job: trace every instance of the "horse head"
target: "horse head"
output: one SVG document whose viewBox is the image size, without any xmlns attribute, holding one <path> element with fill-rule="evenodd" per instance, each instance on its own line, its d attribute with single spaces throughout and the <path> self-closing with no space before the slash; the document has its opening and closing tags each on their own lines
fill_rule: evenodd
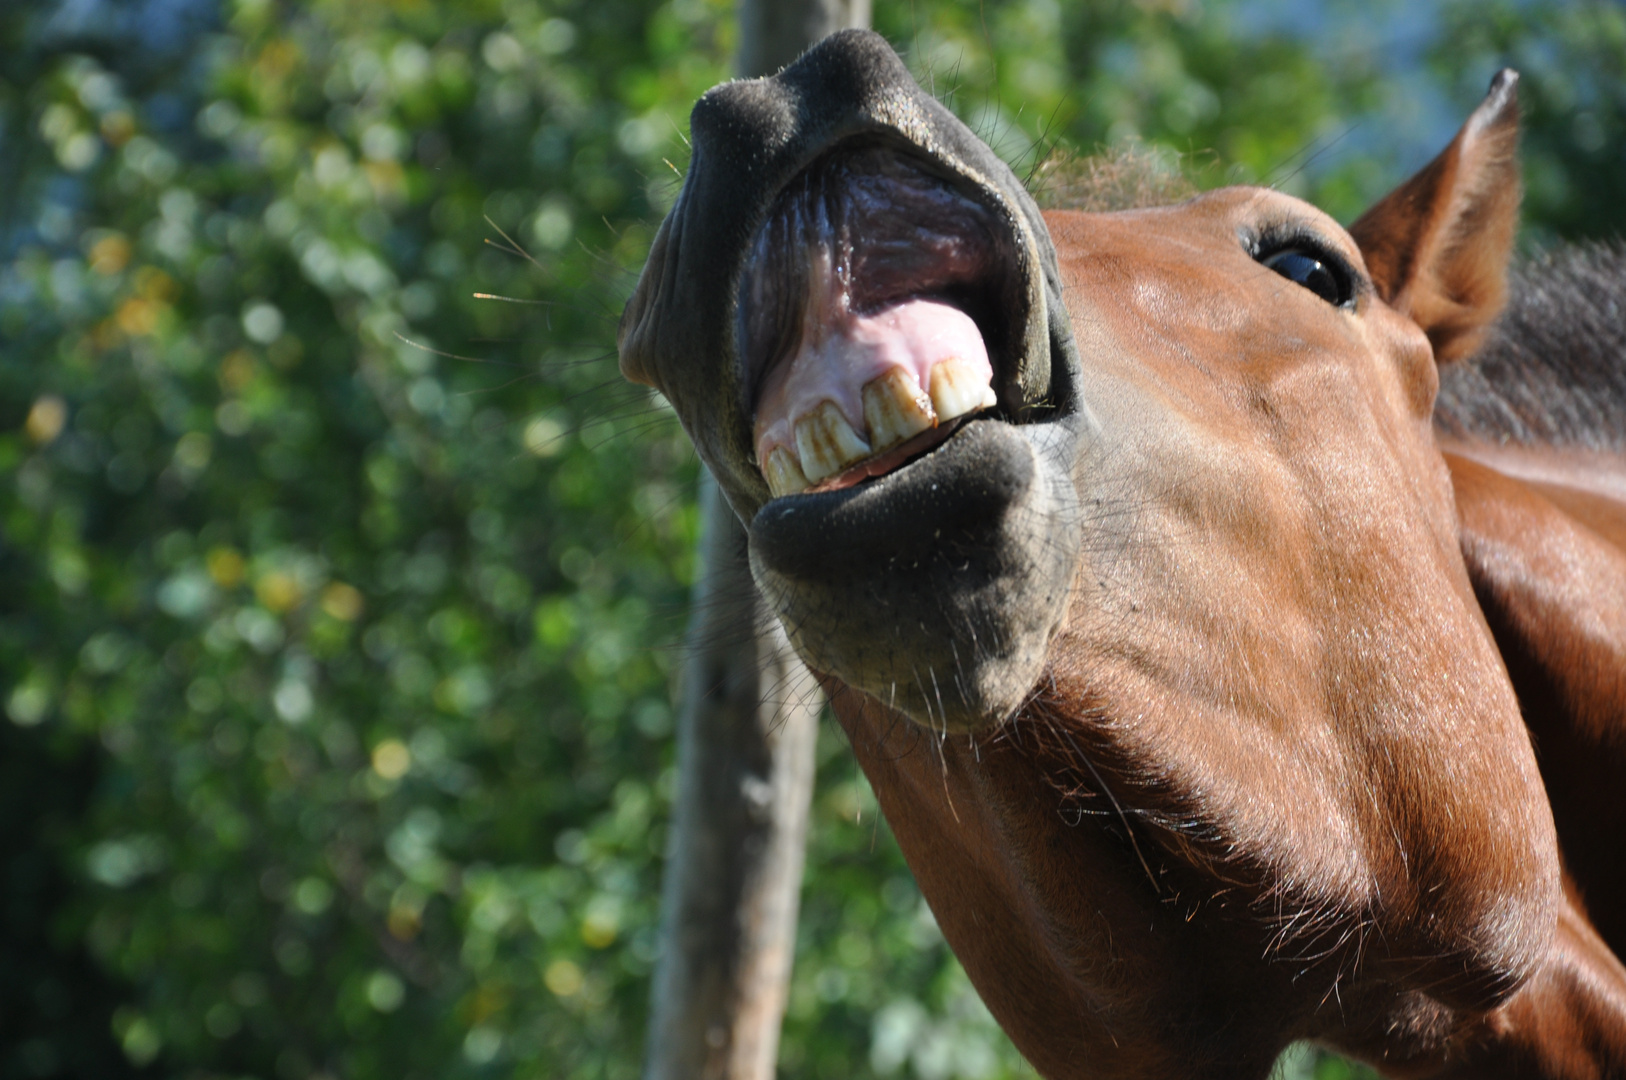
<svg viewBox="0 0 1626 1080">
<path fill-rule="evenodd" d="M 915 81 L 879 36 L 846 31 L 775 76 L 716 87 L 693 110 L 693 162 L 621 323 L 622 371 L 667 396 L 748 533 L 752 573 L 801 656 L 823 682 L 927 899 L 985 1001 L 1044 1075 L 1261 1075 L 1288 1040 L 1310 1036 L 1417 1073 L 1442 1067 L 1549 962 L 1563 897 L 1553 819 L 1518 700 L 1465 564 L 1452 476 L 1431 423 L 1442 367 L 1469 353 L 1500 310 L 1518 202 L 1516 76 L 1506 71 L 1442 155 L 1346 230 L 1312 205 L 1263 187 L 1214 190 L 1178 204 L 1108 213 L 1041 212 L 1008 167 Z"/>
</svg>

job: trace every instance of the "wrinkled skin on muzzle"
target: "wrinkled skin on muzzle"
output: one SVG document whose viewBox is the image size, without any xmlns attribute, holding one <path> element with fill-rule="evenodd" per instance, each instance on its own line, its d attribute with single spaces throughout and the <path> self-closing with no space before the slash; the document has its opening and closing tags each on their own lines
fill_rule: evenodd
<svg viewBox="0 0 1626 1080">
<path fill-rule="evenodd" d="M 1038 681 L 1047 646 L 1063 615 L 1080 543 L 1076 490 L 1071 473 L 1090 422 L 1076 391 L 1078 362 L 1049 234 L 1036 206 L 1010 169 L 942 105 L 918 87 L 894 52 L 876 35 L 854 32 L 834 37 L 774 78 L 726 83 L 701 98 L 690 121 L 693 156 L 682 193 L 654 243 L 643 277 L 623 317 L 619 341 L 625 375 L 658 388 L 670 400 L 733 509 L 749 527 L 752 572 L 808 665 L 901 709 L 922 724 L 953 731 L 973 730 L 1010 716 Z M 967 425 L 908 468 L 869 483 L 773 501 L 754 446 L 751 359 L 742 355 L 741 285 L 753 247 L 782 190 L 834 147 L 893 149 L 916 169 L 976 204 L 998 258 L 990 280 L 974 283 L 988 312 L 981 325 L 993 366 L 994 414 L 1018 424 L 983 419 Z"/>
</svg>

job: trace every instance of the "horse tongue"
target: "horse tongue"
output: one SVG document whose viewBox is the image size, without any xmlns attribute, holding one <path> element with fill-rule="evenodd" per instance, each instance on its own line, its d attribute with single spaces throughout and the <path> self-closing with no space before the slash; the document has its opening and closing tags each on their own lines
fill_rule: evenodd
<svg viewBox="0 0 1626 1080">
<path fill-rule="evenodd" d="M 851 472 L 853 481 L 888 469 L 853 470 L 853 466 L 900 445 L 947 420 L 993 405 L 992 369 L 981 333 L 967 313 L 939 300 L 915 297 L 863 315 L 849 311 L 842 296 L 815 287 L 811 290 L 798 349 L 766 375 L 757 406 L 754 435 L 759 463 L 774 495 L 790 494 L 829 480 L 834 487 Z"/>
</svg>

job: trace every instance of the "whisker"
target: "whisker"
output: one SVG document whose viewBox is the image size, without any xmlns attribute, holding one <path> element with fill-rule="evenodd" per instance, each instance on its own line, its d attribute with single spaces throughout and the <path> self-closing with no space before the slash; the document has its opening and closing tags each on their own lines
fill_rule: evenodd
<svg viewBox="0 0 1626 1080">
<path fill-rule="evenodd" d="M 523 366 L 512 362 L 500 361 L 487 358 L 457 354 L 418 342 L 411 340 L 396 330 L 392 335 L 402 343 L 411 347 L 430 354 L 461 361 L 499 367 L 518 368 Z"/>
<path fill-rule="evenodd" d="M 537 299 L 523 299 L 482 292 L 473 292 L 472 297 L 476 299 L 501 301 L 511 303 L 542 306 L 556 306 L 557 302 Z"/>
<path fill-rule="evenodd" d="M 527 251 L 504 230 L 488 215 L 482 215 L 487 224 L 497 231 L 508 244 L 511 253 L 516 254 L 528 261 L 538 269 L 544 269 L 541 263 Z M 502 250 L 501 246 L 492 242 L 488 238 L 485 242 Z"/>
</svg>

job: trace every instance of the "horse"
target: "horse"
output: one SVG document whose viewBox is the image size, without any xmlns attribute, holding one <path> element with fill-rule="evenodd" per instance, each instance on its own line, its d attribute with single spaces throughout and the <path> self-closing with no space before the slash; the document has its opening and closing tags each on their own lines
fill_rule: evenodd
<svg viewBox="0 0 1626 1080">
<path fill-rule="evenodd" d="M 748 534 L 752 577 L 824 690 L 939 925 L 989 1010 L 1043 1077 L 1263 1077 L 1287 1044 L 1310 1039 L 1398 1077 L 1626 1077 L 1626 802 L 1614 787 L 1626 764 L 1626 260 L 1607 247 L 1532 266 L 1507 285 L 1519 203 L 1517 73 L 1505 71 L 1442 153 L 1346 229 L 1314 207 L 1274 190 L 1241 186 L 1117 212 L 1042 211 L 1006 165 L 914 81 L 884 39 L 857 30 L 832 36 L 774 77 L 717 86 L 693 107 L 691 167 L 622 317 L 618 340 L 622 372 L 668 399 Z"/>
</svg>

